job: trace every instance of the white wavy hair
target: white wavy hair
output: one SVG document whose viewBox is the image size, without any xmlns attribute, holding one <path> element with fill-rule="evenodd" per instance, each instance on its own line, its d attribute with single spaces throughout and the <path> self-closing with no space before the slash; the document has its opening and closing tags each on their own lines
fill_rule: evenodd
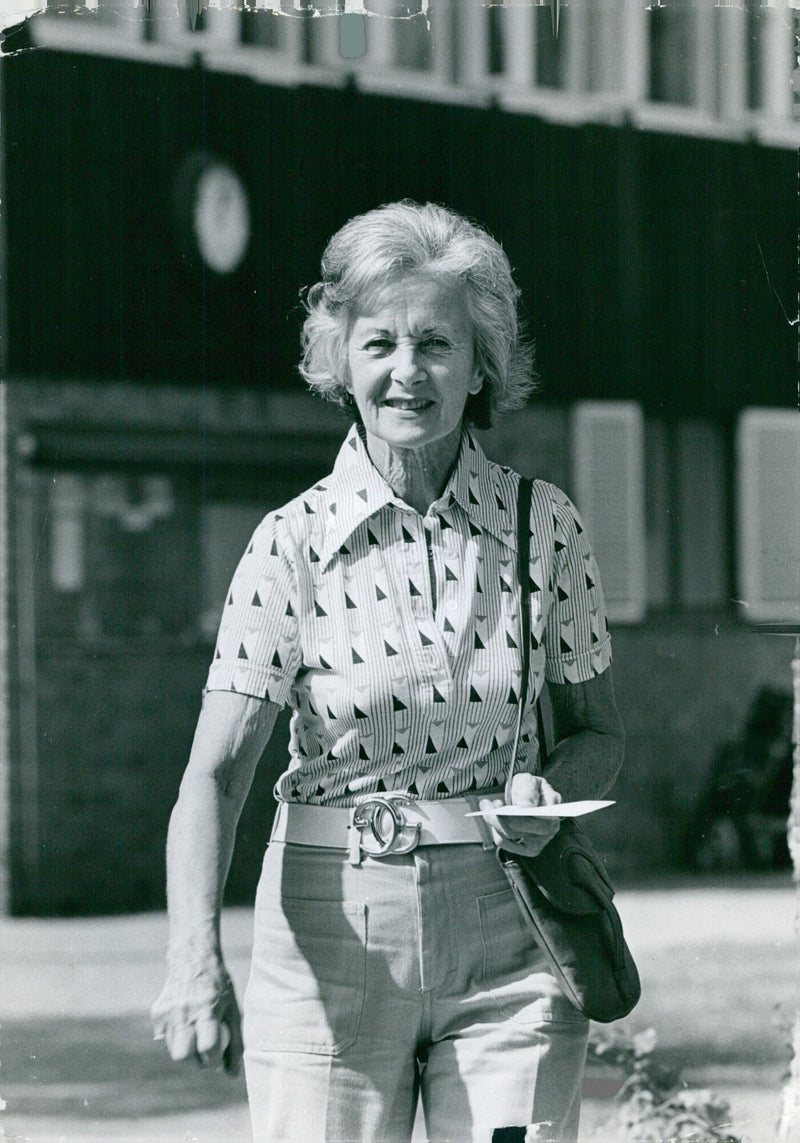
<svg viewBox="0 0 800 1143">
<path fill-rule="evenodd" d="M 487 428 L 506 412 L 523 406 L 536 385 L 532 346 L 524 340 L 518 310 L 519 294 L 507 256 L 498 242 L 483 228 L 455 212 L 436 204 L 401 200 L 351 218 L 330 240 L 321 259 L 322 279 L 306 291 L 300 372 L 313 390 L 352 412 L 356 406 L 347 388 L 347 341 L 353 323 L 389 284 L 411 273 L 424 272 L 448 276 L 462 284 L 473 332 L 475 360 L 484 382 L 481 391 L 468 397 L 464 418 L 478 428 Z"/>
</svg>

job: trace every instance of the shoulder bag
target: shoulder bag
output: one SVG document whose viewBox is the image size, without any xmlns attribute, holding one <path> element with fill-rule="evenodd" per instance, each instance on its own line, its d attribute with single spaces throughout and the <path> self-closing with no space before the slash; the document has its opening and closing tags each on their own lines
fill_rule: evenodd
<svg viewBox="0 0 800 1143">
<path fill-rule="evenodd" d="M 613 903 L 614 890 L 603 863 L 582 827 L 572 818 L 562 819 L 559 831 L 537 856 L 528 857 L 497 848 L 498 859 L 514 892 L 525 921 L 547 959 L 551 969 L 570 1002 L 587 1017 L 598 1022 L 611 1022 L 628 1014 L 638 1002 L 641 989 L 637 969 L 624 937 L 620 917 Z M 521 478 L 518 505 L 518 576 L 522 599 L 522 681 L 514 746 L 506 788 L 508 801 L 515 766 L 528 684 L 530 649 L 530 609 L 529 564 L 531 480 Z M 542 769 L 547 758 L 543 719 L 538 708 L 540 753 Z"/>
</svg>

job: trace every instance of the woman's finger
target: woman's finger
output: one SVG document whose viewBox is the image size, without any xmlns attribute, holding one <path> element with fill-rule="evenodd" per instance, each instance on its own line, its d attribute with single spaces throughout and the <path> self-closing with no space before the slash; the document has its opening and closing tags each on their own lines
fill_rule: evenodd
<svg viewBox="0 0 800 1143">
<path fill-rule="evenodd" d="M 195 1026 L 196 1049 L 202 1064 L 209 1066 L 215 1066 L 221 1063 L 224 1045 L 223 1040 L 223 1027 L 218 1020 L 212 1017 L 202 1017 L 196 1021 Z"/>
<path fill-rule="evenodd" d="M 511 787 L 511 803 L 517 805 L 537 806 L 542 805 L 555 805 L 563 801 L 560 793 L 542 776 L 521 773 L 514 776 Z"/>
<path fill-rule="evenodd" d="M 189 1024 L 172 1021 L 167 1024 L 165 1038 L 168 1051 L 173 1060 L 180 1061 L 195 1057 L 196 1053 L 196 1041 L 194 1027 Z"/>
<path fill-rule="evenodd" d="M 530 773 L 518 773 L 513 776 L 510 793 L 512 804 L 517 805 L 536 806 L 540 804 L 541 780 Z"/>
<path fill-rule="evenodd" d="M 518 839 L 528 833 L 537 833 L 536 827 L 539 823 L 532 819 L 500 816 L 491 812 L 492 808 L 507 804 L 501 799 L 497 798 L 491 799 L 480 799 L 479 807 L 484 813 L 484 819 L 490 827 L 496 844 L 502 844 L 507 841 Z M 534 828 L 530 829 L 530 823 L 534 821 Z"/>
<path fill-rule="evenodd" d="M 507 835 L 513 837 L 525 836 L 533 838 L 545 837 L 549 839 L 559 830 L 559 819 L 548 818 L 542 819 L 512 816 L 503 818 L 503 824 Z"/>
<path fill-rule="evenodd" d="M 533 857 L 540 853 L 555 835 L 560 827 L 560 822 L 556 819 L 542 823 L 535 833 L 530 831 L 530 819 L 522 819 L 525 823 L 516 836 L 509 834 L 508 839 L 500 839 L 499 844 L 504 850 L 524 856 Z"/>
<path fill-rule="evenodd" d="M 540 805 L 556 805 L 562 802 L 562 796 L 558 791 L 554 789 L 546 779 L 540 778 Z"/>
</svg>

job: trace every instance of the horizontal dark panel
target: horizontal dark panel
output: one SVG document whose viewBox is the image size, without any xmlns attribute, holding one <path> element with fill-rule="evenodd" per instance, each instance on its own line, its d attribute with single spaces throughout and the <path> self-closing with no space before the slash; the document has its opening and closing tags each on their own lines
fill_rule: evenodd
<svg viewBox="0 0 800 1143">
<path fill-rule="evenodd" d="M 6 189 L 5 374 L 183 383 L 194 386 L 299 387 L 300 288 L 316 280 L 322 248 L 332 232 L 353 214 L 402 196 L 445 202 L 483 222 L 501 239 L 517 272 L 546 400 L 635 398 L 659 413 L 703 412 L 726 415 L 747 404 L 790 405 L 796 401 L 796 330 L 789 321 L 796 306 L 796 158 L 790 151 L 596 126 L 570 127 L 502 112 L 323 89 L 272 86 L 241 76 L 36 49 L 0 60 Z M 249 203 L 250 238 L 241 262 L 227 274 L 209 269 L 192 243 L 190 199 L 198 162 L 222 162 L 236 173 Z"/>
<path fill-rule="evenodd" d="M 162 470 L 209 468 L 275 470 L 283 478 L 294 475 L 306 476 L 309 470 L 320 470 L 335 459 L 341 440 L 340 436 L 318 438 L 280 433 L 260 434 L 226 434 L 205 432 L 133 430 L 123 426 L 115 428 L 63 427 L 53 428 L 34 425 L 17 439 L 17 454 L 29 463 L 48 467 L 83 466 L 100 468 L 121 466 L 140 467 Z"/>
</svg>

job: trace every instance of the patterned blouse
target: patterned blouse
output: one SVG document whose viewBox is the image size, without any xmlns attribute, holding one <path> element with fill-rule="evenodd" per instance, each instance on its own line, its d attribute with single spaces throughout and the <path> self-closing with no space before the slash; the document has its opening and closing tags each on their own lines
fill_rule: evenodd
<svg viewBox="0 0 800 1143">
<path fill-rule="evenodd" d="M 234 691 L 291 705 L 290 766 L 275 786 L 278 799 L 342 806 L 352 805 L 359 794 L 402 789 L 422 799 L 445 798 L 502 784 L 512 748 L 521 675 L 519 601 L 515 579 L 517 473 L 490 462 L 469 432 L 464 432 L 457 463 L 443 493 L 423 517 L 397 497 L 373 465 L 355 425 L 342 446 L 331 475 L 260 523 L 236 571 L 222 619 L 206 689 Z M 531 661 L 528 706 L 523 724 L 530 771 L 537 765 L 535 702 L 545 682 L 579 683 L 605 671 L 612 658 L 598 571 L 582 523 L 569 498 L 552 484 L 535 481 L 531 509 Z"/>
</svg>

